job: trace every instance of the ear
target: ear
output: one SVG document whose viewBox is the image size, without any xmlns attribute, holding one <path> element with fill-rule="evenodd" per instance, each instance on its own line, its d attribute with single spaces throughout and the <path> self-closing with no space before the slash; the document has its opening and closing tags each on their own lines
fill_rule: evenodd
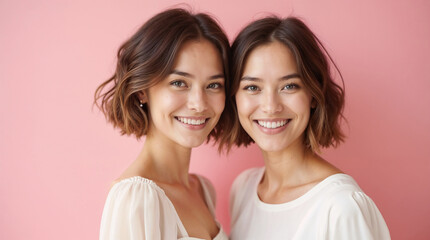
<svg viewBox="0 0 430 240">
<path fill-rule="evenodd" d="M 311 104 L 311 108 L 314 109 L 317 107 L 317 103 L 315 99 L 313 98 L 312 97 Z"/>
<path fill-rule="evenodd" d="M 140 91 L 139 93 L 138 91 L 138 97 L 141 104 L 143 104 L 147 102 L 147 96 L 144 91 Z"/>
</svg>

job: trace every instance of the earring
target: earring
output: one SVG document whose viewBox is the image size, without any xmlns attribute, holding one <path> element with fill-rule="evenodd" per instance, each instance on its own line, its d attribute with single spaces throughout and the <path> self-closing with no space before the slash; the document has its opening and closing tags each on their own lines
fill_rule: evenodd
<svg viewBox="0 0 430 240">
<path fill-rule="evenodd" d="M 144 107 L 143 101 L 141 99 L 140 102 L 139 106 L 142 108 Z"/>
</svg>

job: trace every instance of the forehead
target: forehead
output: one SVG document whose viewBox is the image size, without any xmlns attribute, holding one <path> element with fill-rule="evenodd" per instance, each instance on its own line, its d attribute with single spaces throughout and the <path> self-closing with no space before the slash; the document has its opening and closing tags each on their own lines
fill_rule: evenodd
<svg viewBox="0 0 430 240">
<path fill-rule="evenodd" d="M 185 70 L 193 67 L 197 65 L 203 68 L 210 68 L 217 69 L 222 68 L 222 59 L 219 52 L 216 48 L 212 43 L 205 39 L 200 39 L 196 40 L 190 40 L 184 43 L 180 48 L 176 55 L 175 60 L 173 65 L 173 69 L 181 68 L 181 70 Z"/>
<path fill-rule="evenodd" d="M 256 77 L 268 76 L 272 76 L 285 75 L 293 73 L 297 73 L 297 65 L 294 57 L 290 49 L 283 44 L 277 41 L 275 41 L 257 47 L 251 51 L 247 58 L 245 62 L 243 73 L 242 75 L 252 75 Z"/>
</svg>

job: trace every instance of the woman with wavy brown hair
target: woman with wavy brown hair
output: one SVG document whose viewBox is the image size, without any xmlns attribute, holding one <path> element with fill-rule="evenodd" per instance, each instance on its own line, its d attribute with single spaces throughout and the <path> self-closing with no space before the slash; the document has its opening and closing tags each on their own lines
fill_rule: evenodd
<svg viewBox="0 0 430 240">
<path fill-rule="evenodd" d="M 114 75 L 100 86 L 95 93 L 95 102 L 113 125 L 121 130 L 122 134 L 133 135 L 139 138 L 145 136 L 143 148 L 136 160 L 129 166 L 113 184 L 106 201 L 101 222 L 100 239 L 214 239 L 221 240 L 227 238 L 221 227 L 215 220 L 215 194 L 212 185 L 206 178 L 188 172 L 192 148 L 212 138 L 217 142 L 229 141 L 230 132 L 227 122 L 233 113 L 232 104 L 226 104 L 225 94 L 229 94 L 229 67 L 228 62 L 230 49 L 227 37 L 214 19 L 205 14 L 194 14 L 182 9 L 172 9 L 159 13 L 150 19 L 129 39 L 119 48 L 117 68 Z"/>
<path fill-rule="evenodd" d="M 253 22 L 241 31 L 232 45 L 232 57 L 233 99 L 236 104 L 237 117 L 236 122 L 240 121 L 241 126 L 235 127 L 233 131 L 238 146 L 246 146 L 253 142 L 257 143 L 263 154 L 265 167 L 246 170 L 235 181 L 232 187 L 230 204 L 231 214 L 231 240 L 275 239 L 390 239 L 389 231 L 381 214 L 375 204 L 359 187 L 352 177 L 344 173 L 318 155 L 321 147 L 337 146 L 344 139 L 339 122 L 344 104 L 344 90 L 334 80 L 330 72 L 330 62 L 338 70 L 320 41 L 302 21 L 293 17 L 283 19 L 276 17 L 268 17 Z"/>
</svg>

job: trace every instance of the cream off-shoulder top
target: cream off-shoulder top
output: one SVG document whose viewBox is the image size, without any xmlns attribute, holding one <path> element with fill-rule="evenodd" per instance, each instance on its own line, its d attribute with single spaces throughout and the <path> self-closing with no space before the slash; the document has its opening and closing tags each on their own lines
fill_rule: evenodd
<svg viewBox="0 0 430 240">
<path fill-rule="evenodd" d="M 189 240 L 199 240 L 199 238 L 189 237 L 172 203 L 161 188 L 152 180 L 137 176 L 124 179 L 113 185 L 109 193 L 105 204 L 101 221 L 100 236 L 100 240 L 168 240 L 172 239 Z M 211 213 L 215 218 L 215 192 L 209 180 L 201 176 L 197 176 L 203 189 L 206 203 Z M 214 240 L 228 240 L 228 237 L 218 222 L 217 225 L 220 229 Z"/>
</svg>

